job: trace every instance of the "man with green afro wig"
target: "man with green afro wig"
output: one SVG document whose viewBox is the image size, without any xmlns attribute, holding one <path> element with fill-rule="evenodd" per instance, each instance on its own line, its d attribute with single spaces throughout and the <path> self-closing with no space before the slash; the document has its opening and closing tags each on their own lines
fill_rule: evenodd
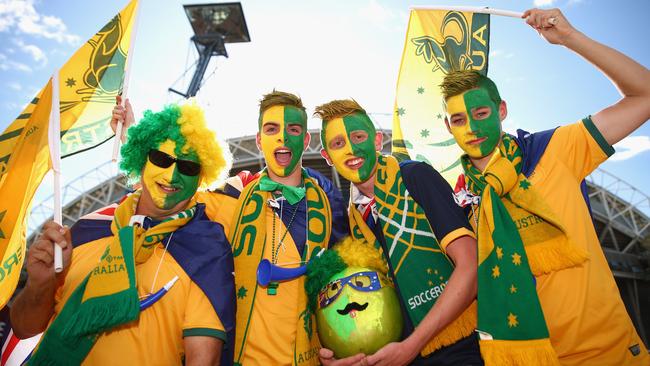
<svg viewBox="0 0 650 366">
<path fill-rule="evenodd" d="M 392 281 L 388 276 L 388 267 L 380 252 L 364 240 L 358 240 L 348 237 L 309 262 L 307 269 L 307 277 L 305 288 L 308 298 L 310 311 L 316 314 L 318 334 L 323 346 L 334 351 L 335 357 L 342 358 L 360 354 L 372 354 L 388 343 L 399 340 L 403 326 L 403 321 L 398 298 Z"/>
<path fill-rule="evenodd" d="M 25 288 L 17 298 L 12 317 L 16 335 L 23 338 L 45 332 L 37 349 L 30 360 L 30 364 L 67 365 L 107 365 L 126 360 L 130 363 L 146 365 L 211 364 L 232 365 L 235 315 L 235 303 L 232 253 L 222 226 L 206 217 L 204 205 L 196 201 L 195 194 L 199 186 L 210 184 L 229 164 L 213 133 L 207 129 L 202 110 L 194 104 L 168 106 L 158 113 L 147 111 L 140 123 L 128 130 L 128 141 L 122 148 L 121 167 L 137 189 L 118 203 L 101 209 L 82 218 L 69 230 L 53 222 L 46 223 L 40 237 L 30 249 L 26 260 L 29 277 Z M 54 242 L 63 248 L 64 272 L 55 275 L 52 264 Z"/>
</svg>

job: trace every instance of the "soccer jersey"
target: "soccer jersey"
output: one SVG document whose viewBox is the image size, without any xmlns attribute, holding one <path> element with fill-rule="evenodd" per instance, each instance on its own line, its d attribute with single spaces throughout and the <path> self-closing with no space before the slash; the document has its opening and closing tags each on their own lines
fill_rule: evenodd
<svg viewBox="0 0 650 366">
<path fill-rule="evenodd" d="M 170 254 L 165 252 L 161 243 L 146 262 L 136 265 L 137 283 L 138 293 L 141 298 L 160 289 L 175 276 L 180 277 L 167 294 L 150 307 L 141 312 L 138 320 L 115 328 L 108 332 L 102 333 L 84 361 L 83 365 L 109 365 L 126 363 L 137 365 L 180 365 L 184 358 L 184 350 L 183 337 L 204 336 L 214 337 L 226 341 L 226 333 L 221 322 L 209 300 L 199 287 L 193 282 Z M 72 293 L 97 264 L 107 245 L 114 238 L 105 237 L 74 248 L 70 267 L 64 282 L 57 290 L 55 297 L 55 316 L 59 313 Z"/>
<path fill-rule="evenodd" d="M 627 313 L 597 237 L 589 211 L 580 189 L 580 182 L 614 152 L 589 118 L 581 122 L 561 127 L 555 131 L 544 153 L 529 178 L 539 193 L 563 225 L 573 243 L 589 252 L 589 260 L 578 267 L 565 269 L 537 277 L 537 290 L 549 330 L 551 341 L 563 365 L 650 365 L 650 359 Z M 534 216 L 511 212 L 518 230 L 535 230 L 539 226 L 545 226 L 541 220 Z"/>
<path fill-rule="evenodd" d="M 238 327 L 238 332 L 243 332 L 246 336 L 244 343 L 235 349 L 236 361 L 243 365 L 282 365 L 299 364 L 317 359 L 318 349 L 296 355 L 295 361 L 293 346 L 296 342 L 297 332 L 296 325 L 299 321 L 300 312 L 299 295 L 304 292 L 304 276 L 292 280 L 280 282 L 276 295 L 270 295 L 265 288 L 260 287 L 256 290 L 242 286 L 236 289 L 238 298 L 254 297 L 252 309 L 238 308 L 238 318 L 245 318 L 245 322 L 237 321 L 246 326 Z M 277 209 L 273 209 L 264 201 L 261 215 L 265 215 L 266 229 L 266 243 L 262 258 L 272 260 L 274 256 L 272 252 L 272 236 L 275 231 L 276 262 L 283 267 L 296 267 L 300 264 L 307 240 L 307 205 L 305 197 L 294 205 L 290 205 L 284 198 L 276 195 Z M 232 179 L 220 192 L 200 192 L 197 199 L 206 204 L 206 212 L 211 220 L 222 223 L 229 237 L 236 224 L 232 219 L 237 206 L 239 195 L 246 185 Z M 327 197 L 331 207 L 332 221 L 330 240 L 323 246 L 328 246 L 342 239 L 349 232 L 347 216 L 341 193 L 329 180 L 317 171 L 306 168 L 308 175 L 317 181 L 319 187 Z M 257 267 L 246 268 L 242 263 L 243 255 L 235 257 L 235 278 L 255 278 Z M 310 331 L 315 333 L 315 324 Z M 241 348 L 241 358 L 237 358 Z M 281 240 L 283 246 L 277 247 Z"/>
</svg>

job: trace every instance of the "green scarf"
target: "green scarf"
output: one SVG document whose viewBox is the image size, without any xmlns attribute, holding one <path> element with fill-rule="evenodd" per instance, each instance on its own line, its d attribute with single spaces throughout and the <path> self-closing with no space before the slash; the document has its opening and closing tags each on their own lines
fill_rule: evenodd
<svg viewBox="0 0 650 366">
<path fill-rule="evenodd" d="M 268 174 L 264 170 L 258 179 L 249 183 L 241 193 L 234 213 L 229 240 L 232 245 L 236 271 L 235 286 L 238 291 L 237 304 L 235 352 L 234 360 L 236 365 L 240 364 L 245 351 L 256 294 L 261 290 L 256 279 L 256 271 L 259 263 L 263 259 L 267 242 L 266 238 L 267 230 L 271 231 L 267 216 L 274 215 L 267 205 L 267 201 L 273 197 L 272 193 L 261 189 L 261 181 Z M 302 170 L 307 205 L 308 235 L 301 261 L 305 264 L 312 257 L 328 246 L 331 232 L 331 209 L 326 194 L 318 185 L 317 181 L 307 175 L 306 170 Z M 315 332 L 315 315 L 308 310 L 306 294 L 302 290 L 298 299 L 298 323 L 285 325 L 296 327 L 296 341 L 292 346 L 294 353 L 294 365 L 318 365 L 318 351 L 320 344 Z M 286 230 L 283 223 L 278 219 L 282 231 Z"/>
<path fill-rule="evenodd" d="M 442 250 L 425 213 L 410 195 L 403 182 L 398 162 L 393 156 L 379 156 L 374 190 L 379 220 L 377 224 L 381 226 L 388 252 L 387 258 L 392 274 L 396 281 L 402 301 L 413 326 L 417 326 L 433 306 L 444 288 L 455 267 Z M 426 355 L 440 348 L 454 343 L 472 334 L 476 326 L 476 307 L 474 303 L 426 345 L 421 353 Z M 381 245 L 365 222 L 354 204 L 350 203 L 349 216 L 352 235 L 358 239 L 364 239 L 381 249 Z"/>
<path fill-rule="evenodd" d="M 477 224 L 478 254 L 478 328 L 481 339 L 481 352 L 486 365 L 558 365 L 559 361 L 549 339 L 549 334 L 535 286 L 534 274 L 539 275 L 578 265 L 587 260 L 587 254 L 571 243 L 562 226 L 529 181 L 521 172 L 522 154 L 514 139 L 506 134 L 482 173 L 475 168 L 466 155 L 461 158 L 470 191 L 481 196 L 478 214 L 473 216 Z M 541 221 L 540 230 L 518 230 L 510 212 L 518 210 L 532 214 Z"/>
<path fill-rule="evenodd" d="M 82 363 L 101 334 L 117 326 L 137 320 L 140 313 L 136 277 L 136 264 L 145 263 L 153 253 L 154 248 L 168 235 L 184 225 L 193 217 L 195 210 L 195 202 L 190 203 L 191 208 L 165 219 L 159 224 L 146 230 L 139 225 L 131 226 L 130 221 L 134 214 L 141 191 L 131 195 L 116 208 L 111 228 L 113 239 L 107 246 L 97 265 L 73 292 L 45 333 L 36 351 L 29 361 L 29 365 L 78 365 Z"/>
</svg>

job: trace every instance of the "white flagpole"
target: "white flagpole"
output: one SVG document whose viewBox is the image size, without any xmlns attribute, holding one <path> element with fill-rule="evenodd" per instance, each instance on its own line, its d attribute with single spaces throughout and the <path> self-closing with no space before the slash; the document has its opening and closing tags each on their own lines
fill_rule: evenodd
<svg viewBox="0 0 650 366">
<path fill-rule="evenodd" d="M 129 82 L 135 41 L 139 20 L 139 9 L 140 5 L 138 0 L 133 1 L 137 1 L 135 10 L 134 11 L 134 17 L 133 28 L 131 32 L 131 36 L 130 41 L 125 68 L 122 92 L 122 101 L 121 105 L 124 106 L 127 94 Z M 123 127 L 123 121 L 118 121 L 116 128 L 114 145 L 113 148 L 112 161 L 116 162 L 118 157 Z"/>
<path fill-rule="evenodd" d="M 52 164 L 54 191 L 54 210 L 53 214 L 54 220 L 57 224 L 62 225 L 61 183 L 60 126 L 60 109 L 59 86 L 59 70 L 56 69 L 52 77 L 52 98 L 51 109 L 48 132 L 48 144 L 50 151 L 50 157 Z M 62 249 L 58 244 L 54 244 L 54 269 L 56 273 L 60 273 L 63 269 L 62 256 Z"/>
<path fill-rule="evenodd" d="M 413 10 L 444 10 L 453 11 L 468 12 L 489 14 L 496 15 L 511 17 L 521 18 L 523 16 L 523 12 L 519 12 L 506 10 L 495 9 L 487 7 L 460 6 L 455 6 L 435 5 L 433 6 L 411 6 L 410 9 Z"/>
</svg>

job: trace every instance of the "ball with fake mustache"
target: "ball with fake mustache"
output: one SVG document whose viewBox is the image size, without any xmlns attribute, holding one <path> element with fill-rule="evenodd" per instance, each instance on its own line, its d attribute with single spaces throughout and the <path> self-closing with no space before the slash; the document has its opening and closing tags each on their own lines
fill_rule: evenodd
<svg viewBox="0 0 650 366">
<path fill-rule="evenodd" d="M 370 268 L 355 266 L 350 266 L 332 276 L 326 286 L 320 291 L 316 313 L 316 320 L 319 337 L 323 346 L 333 351 L 336 358 L 342 358 L 361 353 L 368 355 L 372 354 L 388 343 L 399 340 L 403 328 L 403 324 L 398 297 L 392 284 L 385 275 Z"/>
</svg>

